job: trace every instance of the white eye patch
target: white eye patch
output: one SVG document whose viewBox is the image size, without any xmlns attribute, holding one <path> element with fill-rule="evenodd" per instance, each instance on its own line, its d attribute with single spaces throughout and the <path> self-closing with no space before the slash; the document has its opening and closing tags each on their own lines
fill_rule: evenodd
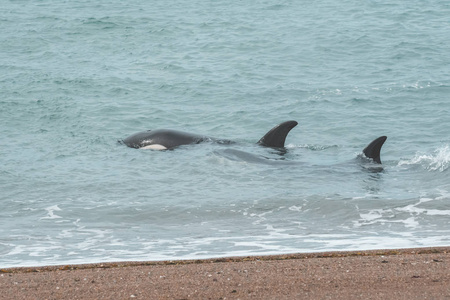
<svg viewBox="0 0 450 300">
<path fill-rule="evenodd" d="M 144 147 L 139 148 L 142 149 L 160 150 L 164 150 L 168 149 L 164 146 L 159 144 L 151 144 L 153 145 L 148 145 Z"/>
</svg>

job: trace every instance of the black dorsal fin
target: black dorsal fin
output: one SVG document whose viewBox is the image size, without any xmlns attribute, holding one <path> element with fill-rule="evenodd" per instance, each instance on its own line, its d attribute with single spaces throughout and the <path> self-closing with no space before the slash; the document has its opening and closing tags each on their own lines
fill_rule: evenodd
<svg viewBox="0 0 450 300">
<path fill-rule="evenodd" d="M 286 137 L 292 128 L 293 128 L 299 123 L 295 121 L 287 121 L 278 125 L 273 128 L 262 137 L 258 142 L 259 145 L 270 147 L 280 147 L 278 148 L 284 147 L 284 145 Z"/>
<path fill-rule="evenodd" d="M 372 160 L 378 163 L 381 164 L 380 156 L 380 152 L 383 145 L 387 138 L 386 136 L 381 136 L 371 142 L 363 151 L 364 155 L 369 158 L 374 159 Z"/>
</svg>

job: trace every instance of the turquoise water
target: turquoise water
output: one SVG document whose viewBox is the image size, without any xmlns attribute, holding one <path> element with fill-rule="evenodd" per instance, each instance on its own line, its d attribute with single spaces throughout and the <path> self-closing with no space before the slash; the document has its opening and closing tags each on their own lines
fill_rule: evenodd
<svg viewBox="0 0 450 300">
<path fill-rule="evenodd" d="M 160 1 L 4 1 L 0 13 L 0 267 L 112 261 L 178 259 L 301 252 L 435 246 L 450 245 L 450 64 L 450 6 L 447 1 L 314 1 L 173 1 L 169 3 Z M 116 142 L 136 132 L 158 128 L 169 128 L 238 141 L 230 146 L 211 143 L 181 147 L 172 151 L 135 150 Z M 285 153 L 254 144 L 274 125 L 287 120 L 297 120 L 300 124 L 288 135 Z M 382 134 L 389 137 L 382 150 L 383 170 L 358 157 L 369 142 Z"/>
</svg>

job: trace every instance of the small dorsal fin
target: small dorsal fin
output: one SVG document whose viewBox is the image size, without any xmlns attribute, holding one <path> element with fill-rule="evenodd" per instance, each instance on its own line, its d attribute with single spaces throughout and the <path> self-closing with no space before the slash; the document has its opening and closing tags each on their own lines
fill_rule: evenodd
<svg viewBox="0 0 450 300">
<path fill-rule="evenodd" d="M 374 159 L 372 160 L 378 163 L 381 164 L 380 156 L 380 152 L 383 145 L 387 138 L 386 136 L 381 136 L 371 142 L 363 151 L 364 155 L 369 158 Z"/>
<path fill-rule="evenodd" d="M 284 145 L 286 137 L 292 128 L 293 128 L 299 123 L 295 121 L 287 121 L 278 125 L 273 128 L 262 137 L 258 142 L 259 145 L 270 147 L 280 147 L 278 148 L 284 147 Z"/>
</svg>

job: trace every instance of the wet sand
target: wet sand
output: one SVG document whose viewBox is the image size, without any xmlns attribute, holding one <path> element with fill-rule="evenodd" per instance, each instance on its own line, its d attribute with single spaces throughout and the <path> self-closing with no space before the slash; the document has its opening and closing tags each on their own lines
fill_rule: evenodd
<svg viewBox="0 0 450 300">
<path fill-rule="evenodd" d="M 0 269 L 0 299 L 409 299 L 450 299 L 450 247 L 385 250 L 299 254 L 240 257 L 202 260 L 150 262 L 125 262 Z"/>
</svg>

